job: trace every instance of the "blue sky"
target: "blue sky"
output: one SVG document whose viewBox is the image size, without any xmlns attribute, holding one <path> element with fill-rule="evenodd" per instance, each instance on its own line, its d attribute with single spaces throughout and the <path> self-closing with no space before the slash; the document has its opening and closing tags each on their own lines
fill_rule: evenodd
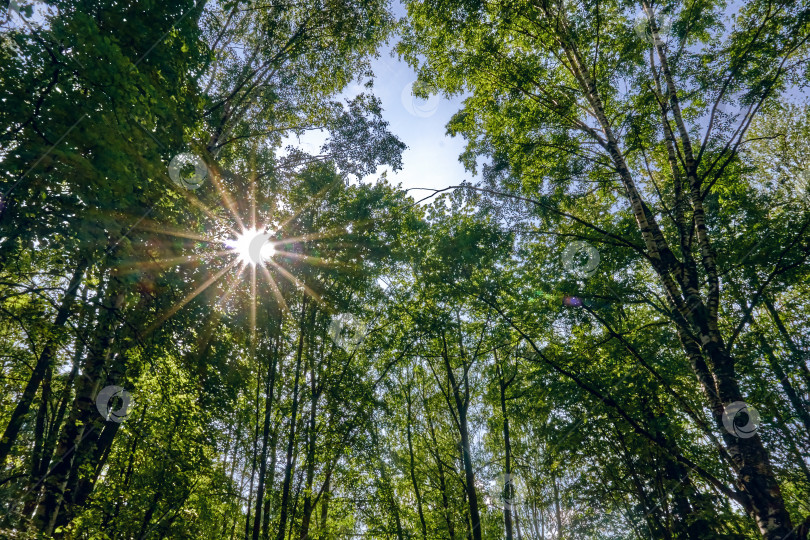
<svg viewBox="0 0 810 540">
<path fill-rule="evenodd" d="M 425 188 L 440 189 L 473 177 L 457 160 L 464 147 L 464 139 L 446 136 L 446 126 L 451 117 L 461 106 L 462 96 L 449 100 L 437 95 L 427 100 L 416 99 L 409 90 L 417 75 L 405 62 L 390 53 L 398 37 L 394 36 L 391 43 L 380 51 L 380 57 L 371 63 L 376 76 L 372 93 L 381 99 L 384 119 L 389 122 L 389 129 L 409 147 L 403 153 L 403 168 L 395 173 L 388 167 L 378 169 L 377 173 L 362 180 L 371 182 L 386 169 L 390 183 L 400 183 L 403 188 Z M 318 153 L 325 134 L 311 133 L 300 138 L 290 138 L 285 144 L 293 144 L 312 153 Z M 350 98 L 369 90 L 361 84 L 352 84 L 340 98 Z M 396 17 L 404 17 L 405 8 L 397 2 L 392 8 Z M 417 200 L 430 193 L 414 191 L 410 194 Z"/>
<path fill-rule="evenodd" d="M 460 183 L 465 178 L 470 178 L 470 173 L 466 172 L 458 160 L 464 145 L 463 138 L 446 136 L 446 126 L 453 114 L 459 110 L 462 101 L 460 97 L 449 100 L 437 95 L 425 100 L 414 97 L 409 89 L 416 78 L 416 73 L 405 63 L 391 56 L 390 49 L 382 51 L 380 58 L 372 64 L 376 77 L 374 93 L 381 99 L 384 111 L 384 118 L 390 123 L 390 129 L 409 147 L 403 154 L 403 169 L 394 174 L 389 171 L 389 177 L 393 183 L 401 182 L 404 188 L 424 187 L 431 188 L 441 188 Z M 415 197 L 419 198 L 419 193 L 414 193 Z"/>
</svg>

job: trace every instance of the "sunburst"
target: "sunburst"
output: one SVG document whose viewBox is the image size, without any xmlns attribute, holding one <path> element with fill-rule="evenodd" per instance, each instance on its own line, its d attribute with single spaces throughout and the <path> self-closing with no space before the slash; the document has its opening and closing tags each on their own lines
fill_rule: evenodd
<svg viewBox="0 0 810 540">
<path fill-rule="evenodd" d="M 312 288 L 284 266 L 294 261 L 309 265 L 343 267 L 347 265 L 300 252 L 294 245 L 346 235 L 346 227 L 285 236 L 286 227 L 302 212 L 325 196 L 331 188 L 336 187 L 334 183 L 324 188 L 306 204 L 280 222 L 266 215 L 257 217 L 256 192 L 256 178 L 252 178 L 250 184 L 248 220 L 240 216 L 239 206 L 226 188 L 220 175 L 212 170 L 209 176 L 222 201 L 222 206 L 230 215 L 226 218 L 209 208 L 193 193 L 186 191 L 181 193 L 212 222 L 211 231 L 218 231 L 208 235 L 162 226 L 146 219 L 137 227 L 150 232 L 198 241 L 203 248 L 194 254 L 140 262 L 129 262 L 120 269 L 125 272 L 167 269 L 183 264 L 222 261 L 222 265 L 200 282 L 191 286 L 191 291 L 155 320 L 146 333 L 155 330 L 205 290 L 220 281 L 225 280 L 225 287 L 215 306 L 221 308 L 239 287 L 240 278 L 246 279 L 249 290 L 249 322 L 251 335 L 256 333 L 256 309 L 260 294 L 257 281 L 265 281 L 281 312 L 290 314 L 278 280 L 288 281 L 317 303 L 323 305 L 324 301 Z M 221 309 L 212 309 L 211 318 L 221 316 Z"/>
<path fill-rule="evenodd" d="M 224 241 L 225 246 L 232 250 L 243 264 L 255 266 L 266 264 L 276 255 L 276 244 L 272 240 L 272 235 L 266 229 L 258 228 L 251 228 L 244 231 L 233 239 Z"/>
</svg>

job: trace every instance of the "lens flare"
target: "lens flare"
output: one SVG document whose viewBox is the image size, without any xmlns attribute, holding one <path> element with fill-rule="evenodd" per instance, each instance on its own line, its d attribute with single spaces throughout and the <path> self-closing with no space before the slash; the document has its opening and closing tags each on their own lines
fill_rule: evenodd
<svg viewBox="0 0 810 540">
<path fill-rule="evenodd" d="M 235 252 L 242 263 L 256 266 L 268 262 L 276 253 L 275 245 L 271 241 L 271 235 L 262 229 L 248 229 L 234 239 L 224 243 Z"/>
</svg>

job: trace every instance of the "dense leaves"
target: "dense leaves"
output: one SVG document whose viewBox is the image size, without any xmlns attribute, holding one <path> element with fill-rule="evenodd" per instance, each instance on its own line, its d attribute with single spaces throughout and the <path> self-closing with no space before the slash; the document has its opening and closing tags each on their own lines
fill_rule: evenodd
<svg viewBox="0 0 810 540">
<path fill-rule="evenodd" d="M 3 10 L 0 71 L 0 536 L 12 538 L 298 538 L 545 539 L 549 538 L 806 539 L 810 528 L 810 342 L 808 291 L 810 244 L 810 107 L 806 101 L 809 10 L 794 2 L 694 3 L 411 1 L 401 22 L 382 1 L 93 2 L 10 2 Z M 464 97 L 446 129 L 468 141 L 461 162 L 481 174 L 479 184 L 461 183 L 420 205 L 377 171 L 402 168 L 403 145 L 386 121 L 370 67 L 379 49 L 391 38 L 419 74 L 418 86 Z M 317 154 L 293 143 L 311 131 L 322 136 Z"/>
</svg>

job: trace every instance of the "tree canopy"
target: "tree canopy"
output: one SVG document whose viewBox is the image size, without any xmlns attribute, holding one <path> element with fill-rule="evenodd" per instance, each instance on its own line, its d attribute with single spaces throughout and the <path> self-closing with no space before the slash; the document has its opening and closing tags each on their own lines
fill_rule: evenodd
<svg viewBox="0 0 810 540">
<path fill-rule="evenodd" d="M 731 539 L 806 540 L 810 535 L 810 229 L 810 46 L 810 6 L 782 1 L 467 0 L 328 0 L 114 1 L 11 0 L 0 14 L 0 538 L 75 539 L 219 538 L 270 539 Z M 402 169 L 405 146 L 375 91 L 387 81 L 373 66 L 388 46 L 419 75 L 413 92 L 461 100 L 445 130 L 466 142 L 459 159 L 473 176 L 416 197 L 383 172 Z M 299 143 L 306 134 L 319 134 L 318 149 Z"/>
</svg>

